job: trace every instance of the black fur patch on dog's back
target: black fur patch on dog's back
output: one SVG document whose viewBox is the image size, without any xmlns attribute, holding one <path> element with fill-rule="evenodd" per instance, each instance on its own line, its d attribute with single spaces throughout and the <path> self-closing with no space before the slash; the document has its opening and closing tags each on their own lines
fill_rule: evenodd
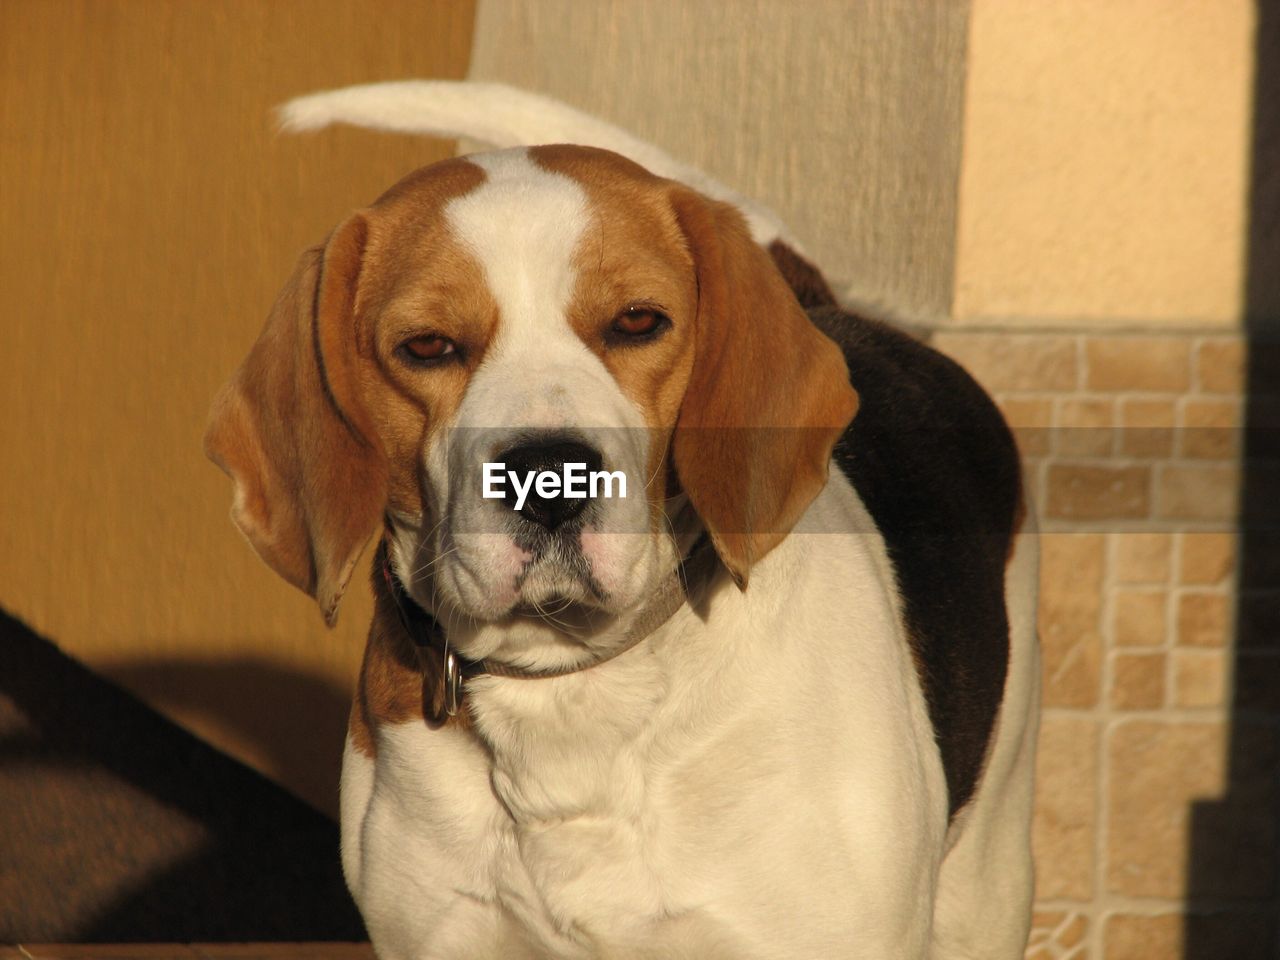
<svg viewBox="0 0 1280 960">
<path fill-rule="evenodd" d="M 1009 633 L 1004 594 L 1005 567 L 1021 512 L 1020 468 L 1015 443 L 1000 413 L 982 389 L 954 362 L 899 331 L 825 305 L 808 309 L 813 322 L 842 347 L 860 400 L 859 412 L 836 446 L 833 459 L 858 492 L 885 541 L 896 575 L 913 652 L 945 770 L 951 816 L 961 809 L 972 796 L 981 773 L 1003 693 L 1009 658 Z"/>
</svg>

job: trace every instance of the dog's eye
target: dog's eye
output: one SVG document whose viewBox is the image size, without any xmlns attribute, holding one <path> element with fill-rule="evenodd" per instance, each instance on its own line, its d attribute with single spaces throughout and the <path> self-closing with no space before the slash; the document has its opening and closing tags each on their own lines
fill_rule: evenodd
<svg viewBox="0 0 1280 960">
<path fill-rule="evenodd" d="M 405 360 L 416 365 L 431 365 L 445 360 L 456 354 L 456 344 L 444 336 L 430 334 L 414 337 L 404 342 L 397 349 L 397 353 Z"/>
<path fill-rule="evenodd" d="M 648 340 L 656 337 L 671 325 L 670 319 L 664 314 L 656 309 L 648 307 L 632 307 L 624 311 L 613 320 L 608 332 L 614 341 L 631 342 Z"/>
</svg>

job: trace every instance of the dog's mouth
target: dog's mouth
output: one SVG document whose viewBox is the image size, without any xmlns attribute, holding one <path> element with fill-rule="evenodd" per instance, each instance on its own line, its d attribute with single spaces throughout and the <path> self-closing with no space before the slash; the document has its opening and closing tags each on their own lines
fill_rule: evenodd
<svg viewBox="0 0 1280 960">
<path fill-rule="evenodd" d="M 597 582 L 584 559 L 579 554 L 566 564 L 562 558 L 536 557 L 528 562 L 517 578 L 518 598 L 515 609 L 543 610 L 574 606 L 597 609 L 607 606 L 608 597 Z"/>
<path fill-rule="evenodd" d="M 557 550 L 534 555 L 517 577 L 517 599 L 509 614 L 512 618 L 538 621 L 570 634 L 586 633 L 598 627 L 603 620 L 609 617 L 608 596 L 596 581 L 585 559 L 577 550 Z"/>
<path fill-rule="evenodd" d="M 598 631 L 602 623 L 610 619 L 611 615 L 597 604 L 585 602 L 558 594 L 554 594 L 537 602 L 522 600 L 512 610 L 511 617 L 512 621 L 534 622 L 543 624 L 574 638 L 589 636 Z"/>
<path fill-rule="evenodd" d="M 530 552 L 517 577 L 516 584 L 520 602 L 544 607 L 553 600 L 601 605 L 606 604 L 608 597 L 597 581 L 576 536 L 550 539 L 531 546 L 520 545 Z"/>
<path fill-rule="evenodd" d="M 447 617 L 456 614 L 480 630 L 485 623 L 496 628 L 515 627 L 522 636 L 532 628 L 539 637 L 544 630 L 560 631 L 575 639 L 606 630 L 636 604 L 642 591 L 639 580 L 649 573 L 649 538 L 617 537 L 590 524 L 565 523 L 553 530 L 528 530 L 530 525 L 510 516 L 498 530 L 476 532 L 446 524 L 433 540 L 432 558 L 418 564 L 431 572 L 430 592 Z"/>
</svg>

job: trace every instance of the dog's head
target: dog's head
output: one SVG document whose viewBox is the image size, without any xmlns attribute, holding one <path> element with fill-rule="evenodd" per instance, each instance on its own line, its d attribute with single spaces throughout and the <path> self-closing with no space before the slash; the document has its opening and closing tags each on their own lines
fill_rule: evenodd
<svg viewBox="0 0 1280 960">
<path fill-rule="evenodd" d="M 752 567 L 783 539 L 825 483 L 832 446 L 857 407 L 839 348 L 815 329 L 737 211 L 599 149 L 555 145 L 450 160 L 413 173 L 302 256 L 247 359 L 215 400 L 205 449 L 235 480 L 234 520 L 269 565 L 316 598 L 330 623 L 362 549 L 388 517 L 392 562 L 414 598 L 440 618 L 463 655 L 562 667 L 608 650 L 688 547 L 689 519 L 707 531 L 724 566 L 744 588 Z M 579 497 L 564 496 L 565 475 Z"/>
</svg>

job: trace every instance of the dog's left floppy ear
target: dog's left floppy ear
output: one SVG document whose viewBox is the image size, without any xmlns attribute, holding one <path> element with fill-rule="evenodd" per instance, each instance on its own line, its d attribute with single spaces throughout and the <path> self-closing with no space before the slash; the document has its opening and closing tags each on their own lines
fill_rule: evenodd
<svg viewBox="0 0 1280 960">
<path fill-rule="evenodd" d="M 719 557 L 740 587 L 745 588 L 751 567 L 783 540 L 826 483 L 832 447 L 857 410 L 858 403 L 841 350 L 812 323 L 766 252 L 753 241 L 737 209 L 678 186 L 672 189 L 672 204 L 694 259 L 698 290 L 694 365 L 678 418 L 672 449 L 678 480 L 707 528 Z"/>
<path fill-rule="evenodd" d="M 262 558 L 285 579 L 313 596 L 330 626 L 360 553 L 380 522 L 387 501 L 387 459 L 361 399 L 354 304 L 367 235 L 367 222 L 357 213 L 335 231 L 325 246 L 304 252 L 248 356 L 215 399 L 204 443 L 206 454 L 234 480 L 232 518 Z"/>
</svg>

